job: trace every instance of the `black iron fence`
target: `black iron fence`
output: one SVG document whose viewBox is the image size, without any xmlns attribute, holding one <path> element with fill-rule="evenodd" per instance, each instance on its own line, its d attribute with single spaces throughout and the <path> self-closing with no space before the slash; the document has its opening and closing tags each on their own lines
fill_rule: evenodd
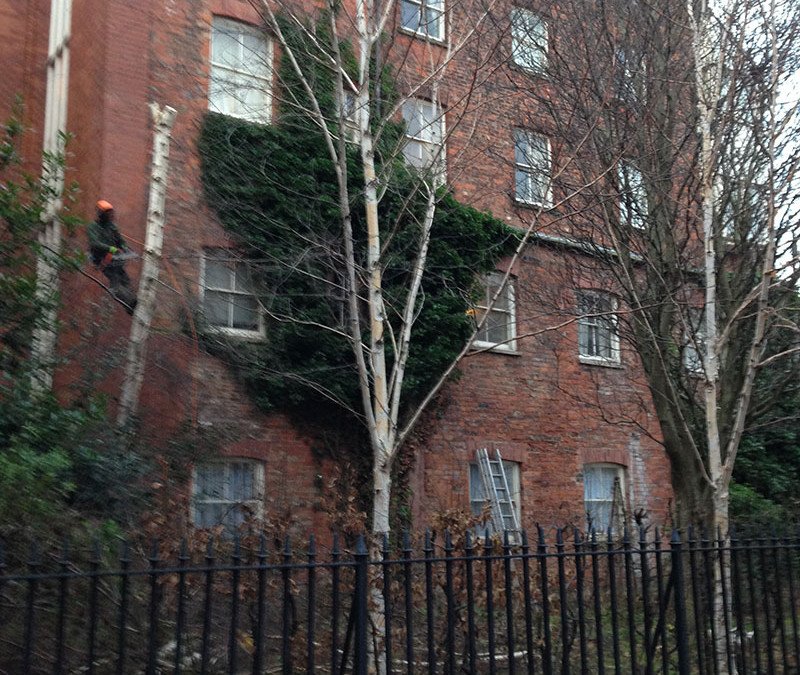
<svg viewBox="0 0 800 675">
<path fill-rule="evenodd" d="M 667 539 L 656 532 L 618 539 L 539 529 L 535 537 L 476 538 L 426 534 L 418 543 L 407 535 L 394 548 L 385 542 L 371 557 L 361 538 L 349 549 L 334 538 L 324 551 L 311 540 L 302 552 L 293 549 L 288 539 L 279 547 L 270 547 L 263 536 L 230 541 L 183 542 L 173 550 L 155 541 L 146 553 L 125 542 L 117 555 L 97 543 L 87 556 L 65 550 L 51 555 L 32 549 L 24 564 L 0 561 L 0 672 L 5 673 L 367 673 L 378 663 L 388 673 L 682 673 L 797 673 L 800 662 L 796 576 L 800 563 L 800 538 L 784 536 L 710 538 L 675 532 Z"/>
</svg>

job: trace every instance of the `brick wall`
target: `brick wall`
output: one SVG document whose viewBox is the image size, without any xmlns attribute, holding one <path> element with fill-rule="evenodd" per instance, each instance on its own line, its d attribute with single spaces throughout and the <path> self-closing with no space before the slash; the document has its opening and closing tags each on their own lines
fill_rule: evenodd
<svg viewBox="0 0 800 675">
<path fill-rule="evenodd" d="M 13 102 L 17 96 L 22 97 L 24 108 L 23 120 L 30 130 L 23 139 L 22 154 L 27 161 L 24 169 L 36 173 L 41 167 L 41 156 L 46 79 L 46 63 L 48 44 L 49 0 L 26 0 L 18 2 L 0 2 L 0 63 L 4 69 L 0 81 L 0 123 L 5 124 L 12 112 Z"/>
<path fill-rule="evenodd" d="M 584 523 L 582 466 L 593 463 L 617 463 L 625 468 L 629 512 L 645 511 L 650 522 L 662 523 L 667 519 L 671 494 L 668 461 L 658 441 L 659 429 L 637 357 L 623 345 L 619 368 L 585 364 L 578 359 L 577 324 L 569 317 L 575 313 L 572 273 L 568 253 L 541 247 L 531 249 L 516 270 L 518 335 L 529 335 L 517 340 L 517 353 L 485 352 L 465 358 L 460 379 L 446 392 L 429 446 L 419 461 L 414 481 L 416 515 L 426 521 L 432 509 L 469 508 L 469 463 L 474 461 L 477 448 L 499 448 L 504 459 L 521 463 L 522 511 L 523 523 Z"/>
<path fill-rule="evenodd" d="M 225 246 L 231 243 L 203 200 L 196 142 L 198 126 L 207 104 L 210 23 L 214 13 L 253 22 L 253 7 L 243 0 L 169 0 L 165 3 L 86 0 L 74 6 L 69 127 L 75 135 L 70 163 L 83 191 L 80 212 L 92 219 L 95 199 L 106 198 L 116 205 L 118 223 L 135 244 L 144 240 L 152 133 L 147 104 L 152 100 L 178 109 L 171 145 L 163 267 L 141 403 L 144 428 L 154 433 L 154 451 L 187 422 L 219 434 L 221 453 L 265 460 L 267 511 L 290 515 L 298 524 L 322 527 L 326 515 L 318 506 L 335 468 L 314 456 L 311 440 L 299 433 L 285 416 L 259 413 L 227 365 L 205 353 L 194 337 L 190 316 L 197 309 L 200 262 L 204 246 Z M 626 467 L 629 508 L 646 510 L 654 521 L 664 521 L 670 495 L 667 462 L 658 443 L 658 427 L 636 357 L 623 348 L 622 367 L 608 368 L 578 363 L 576 325 L 565 321 L 574 307 L 577 280 L 570 253 L 536 246 L 515 266 L 519 341 L 516 354 L 484 353 L 466 358 L 461 379 L 449 385 L 430 414 L 437 421 L 426 448 L 419 453 L 412 478 L 414 514 L 421 524 L 437 509 L 469 507 L 469 465 L 477 448 L 491 445 L 521 465 L 523 522 L 583 523 L 582 472 L 586 463 L 613 462 Z M 514 202 L 513 127 L 536 123 L 519 95 L 486 86 L 469 98 L 465 83 L 480 55 L 467 52 L 451 68 L 440 98 L 448 107 L 448 176 L 458 199 L 492 211 L 512 224 L 525 225 L 535 213 Z M 99 387 L 115 401 L 121 381 L 120 367 L 131 319 L 86 278 L 72 276 L 65 285 L 67 331 L 59 348 L 74 361 L 59 372 L 57 382 L 62 392 L 79 383 Z M 441 48 L 401 35 L 396 40 L 408 63 L 440 53 Z M 31 59 L 13 60 L 13 77 L 32 88 L 31 64 L 42 55 L 33 49 Z M 39 18 L 18 25 L 37 46 L 41 41 Z M 8 16 L 9 0 L 0 0 L 0 18 Z M 131 262 L 129 272 L 137 283 L 140 265 Z M 78 232 L 75 245 L 85 247 L 85 233 Z M 449 120 L 462 112 L 465 118 L 459 126 Z M 27 5 L 41 14 L 40 2 Z"/>
</svg>

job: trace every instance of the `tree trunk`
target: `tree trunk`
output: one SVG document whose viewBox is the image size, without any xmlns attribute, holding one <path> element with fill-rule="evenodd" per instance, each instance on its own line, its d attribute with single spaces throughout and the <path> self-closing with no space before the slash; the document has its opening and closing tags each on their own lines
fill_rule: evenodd
<svg viewBox="0 0 800 675">
<path fill-rule="evenodd" d="M 388 465 L 376 454 L 373 471 L 373 521 L 369 547 L 370 559 L 374 561 L 381 560 L 384 541 L 390 530 L 389 514 L 391 490 L 391 473 Z M 367 647 L 369 672 L 384 675 L 386 671 L 385 648 L 387 627 L 385 621 L 385 600 L 383 595 L 381 581 L 384 571 L 381 566 L 375 565 L 370 580 L 370 609 L 369 616 L 371 624 L 370 641 Z"/>
<path fill-rule="evenodd" d="M 728 485 L 730 478 L 724 472 L 719 421 L 720 382 L 719 375 L 720 338 L 717 322 L 717 255 L 714 232 L 714 183 L 716 156 L 713 124 L 717 114 L 717 103 L 721 94 L 721 63 L 725 39 L 715 47 L 712 43 L 710 10 L 703 1 L 696 15 L 693 11 L 693 2 L 689 0 L 689 9 L 693 22 L 692 49 L 695 62 L 695 80 L 698 116 L 697 127 L 700 138 L 699 162 L 704 260 L 705 295 L 704 300 L 705 322 L 705 348 L 703 356 L 705 425 L 707 449 L 707 469 L 711 483 L 709 487 L 711 506 L 708 521 L 703 523 L 703 536 L 714 542 L 718 531 L 727 536 L 728 526 Z M 713 594 L 711 622 L 714 628 L 715 641 L 711 647 L 714 651 L 715 663 L 722 675 L 729 674 L 727 655 L 725 628 L 727 623 L 725 589 L 722 583 L 724 559 L 715 556 L 712 571 L 713 578 L 706 581 L 713 584 Z"/>
<path fill-rule="evenodd" d="M 117 426 L 122 427 L 136 414 L 144 373 L 147 341 L 151 321 L 155 310 L 156 292 L 163 238 L 170 134 L 177 112 L 167 105 L 163 110 L 155 103 L 151 103 L 150 107 L 154 125 L 154 147 L 143 266 L 139 287 L 138 303 L 134 312 L 117 421 Z"/>
<path fill-rule="evenodd" d="M 705 480 L 696 474 L 688 473 L 681 468 L 682 464 L 670 459 L 672 475 L 672 481 L 675 503 L 674 525 L 684 531 L 690 526 L 703 527 L 708 527 L 712 525 L 714 520 L 713 509 L 714 498 L 712 489 Z"/>
</svg>

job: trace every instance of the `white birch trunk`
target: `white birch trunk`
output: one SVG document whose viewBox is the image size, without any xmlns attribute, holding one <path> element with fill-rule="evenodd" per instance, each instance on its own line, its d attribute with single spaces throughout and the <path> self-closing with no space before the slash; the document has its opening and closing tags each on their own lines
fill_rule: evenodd
<svg viewBox="0 0 800 675">
<path fill-rule="evenodd" d="M 121 428 L 136 414 L 144 375 L 147 340 L 156 303 L 156 291 L 163 240 L 170 134 L 177 112 L 167 105 L 163 110 L 156 103 L 151 103 L 150 108 L 154 124 L 154 141 L 151 182 L 142 270 L 139 286 L 138 303 L 134 312 L 118 413 L 117 424 Z"/>
<path fill-rule="evenodd" d="M 717 263 L 714 236 L 714 140 L 712 129 L 720 90 L 717 63 L 721 49 L 715 49 L 711 40 L 708 8 L 703 5 L 698 16 L 694 16 L 693 3 L 689 0 L 690 15 L 694 17 L 692 47 L 694 56 L 698 115 L 698 132 L 701 142 L 699 159 L 700 181 L 700 195 L 702 214 L 702 229 L 704 241 L 705 315 L 705 348 L 703 356 L 705 421 L 708 452 L 708 471 L 715 495 L 719 491 L 722 474 L 722 460 L 717 411 L 717 403 L 719 395 L 719 344 L 716 312 L 717 292 L 716 267 Z M 727 511 L 723 514 L 717 512 L 715 498 L 714 524 L 727 526 Z"/>
<path fill-rule="evenodd" d="M 370 0 L 359 0 L 356 7 L 359 57 L 359 88 L 357 98 L 358 122 L 358 141 L 361 154 L 364 188 L 365 215 L 367 228 L 366 277 L 368 285 L 367 293 L 370 322 L 370 334 L 369 357 L 371 381 L 371 407 L 374 424 L 370 430 L 373 453 L 373 511 L 372 532 L 374 541 L 389 530 L 389 501 L 391 485 L 390 462 L 392 447 L 384 331 L 385 311 L 382 289 L 382 272 L 380 264 L 381 243 L 373 141 L 371 125 L 370 76 L 370 61 L 374 44 L 372 13 L 374 8 Z"/>
<path fill-rule="evenodd" d="M 380 262 L 381 242 L 373 140 L 371 126 L 370 67 L 374 38 L 372 15 L 374 8 L 371 0 L 358 0 L 356 10 L 359 57 L 358 118 L 358 139 L 362 162 L 367 239 L 366 272 L 370 330 L 369 362 L 371 381 L 371 409 L 373 424 L 370 430 L 373 455 L 372 535 L 369 548 L 372 559 L 378 559 L 382 537 L 390 531 L 389 509 L 391 490 L 391 468 L 392 446 L 384 332 L 385 310 L 382 288 L 382 271 Z M 385 674 L 385 660 L 381 658 L 386 637 L 386 627 L 384 623 L 384 599 L 376 579 L 371 582 L 370 621 L 372 625 L 372 638 L 368 645 L 368 669 L 370 673 Z M 376 574 L 380 576 L 381 570 L 376 567 Z"/>
<path fill-rule="evenodd" d="M 703 357 L 705 426 L 708 456 L 707 469 L 712 486 L 711 542 L 716 538 L 716 529 L 727 535 L 728 528 L 728 488 L 723 475 L 722 452 L 718 416 L 719 382 L 719 359 L 720 349 L 716 310 L 717 299 L 716 256 L 714 233 L 714 177 L 715 161 L 713 125 L 721 89 L 718 62 L 724 50 L 721 44 L 712 45 L 709 10 L 705 2 L 701 3 L 699 15 L 695 15 L 693 1 L 689 0 L 689 11 L 693 21 L 692 47 L 694 58 L 698 115 L 700 191 L 704 245 L 704 273 L 705 347 Z M 715 560 L 713 571 L 713 597 L 712 618 L 716 639 L 713 647 L 721 673 L 728 674 L 725 628 L 725 606 L 720 565 L 723 561 Z"/>
</svg>

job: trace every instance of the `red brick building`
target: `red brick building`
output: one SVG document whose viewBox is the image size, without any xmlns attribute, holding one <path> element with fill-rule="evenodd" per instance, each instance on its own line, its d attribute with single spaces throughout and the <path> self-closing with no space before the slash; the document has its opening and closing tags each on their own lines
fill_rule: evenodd
<svg viewBox="0 0 800 675">
<path fill-rule="evenodd" d="M 312 439 L 292 426 L 287 416 L 258 412 L 233 372 L 199 347 L 181 318 L 196 311 L 214 315 L 217 327 L 251 340 L 269 334 L 261 316 L 237 322 L 221 315 L 231 289 L 212 285 L 219 263 L 210 252 L 233 244 L 203 199 L 196 141 L 200 121 L 210 106 L 224 113 L 268 120 L 276 85 L 272 72 L 245 68 L 239 75 L 263 83 L 265 94 L 242 107 L 212 86 L 221 69 L 241 67 L 231 45 L 246 43 L 268 61 L 280 57 L 272 41 L 257 29 L 261 19 L 245 0 L 82 0 L 29 0 L 23 4 L 0 0 L 0 56 L 5 72 L 0 84 L 0 114 L 7 118 L 14 94 L 23 95 L 28 126 L 25 153 L 34 168 L 49 125 L 61 126 L 73 136 L 68 148 L 68 177 L 80 185 L 79 213 L 90 220 L 99 197 L 113 202 L 119 225 L 136 249 L 144 241 L 152 145 L 149 101 L 170 105 L 179 113 L 172 133 L 159 307 L 149 340 L 141 413 L 144 432 L 161 439 L 178 432 L 185 423 L 221 432 L 220 454 L 230 459 L 196 466 L 194 515 L 207 523 L 237 500 L 263 502 L 266 513 L 292 514 L 300 526 L 323 525 L 327 514 L 318 508 L 335 467 L 314 455 Z M 617 308 L 612 294 L 599 290 L 599 280 L 574 275 L 575 261 L 583 255 L 545 215 L 536 240 L 512 267 L 511 285 L 493 311 L 501 328 L 478 336 L 479 351 L 465 358 L 460 379 L 446 388 L 431 410 L 425 448 L 417 453 L 410 481 L 415 522 L 424 523 L 436 510 L 481 508 L 481 493 L 475 463 L 476 449 L 500 449 L 523 523 L 585 523 L 587 508 L 598 521 L 609 517 L 615 484 L 623 494 L 627 514 L 646 513 L 653 523 L 669 517 L 669 465 L 659 442 L 658 425 L 637 357 L 615 333 L 614 322 L 567 318 Z M 523 90 L 509 96 L 483 97 L 492 104 L 468 110 L 463 100 L 478 55 L 467 50 L 450 67 L 436 104 L 446 108 L 444 123 L 410 138 L 406 158 L 421 162 L 447 131 L 447 177 L 456 197 L 519 227 L 526 227 L 536 206 L 552 200 L 548 179 L 559 152 L 539 126 L 533 129 Z M 131 319 L 95 284 L 74 275 L 63 284 L 65 330 L 57 349 L 80 363 L 92 363 L 97 385 L 115 400 Z M 525 3 L 495 9 L 499 53 L 511 54 L 504 80 L 534 77 L 547 59 L 549 9 L 536 13 Z M 456 39 L 469 23 L 445 5 L 429 3 L 429 27 L 420 26 L 420 2 L 401 0 L 397 21 L 389 27 L 408 62 L 444 48 L 445 29 Z M 68 365 L 55 373 L 55 386 L 66 391 L 84 371 Z M 424 117 L 432 103 L 428 91 L 402 112 Z M 211 499 L 200 495 L 204 485 L 210 493 L 224 483 L 224 492 Z M 47 88 L 48 64 L 62 86 Z M 134 262 L 128 270 L 137 282 L 140 269 Z"/>
</svg>

